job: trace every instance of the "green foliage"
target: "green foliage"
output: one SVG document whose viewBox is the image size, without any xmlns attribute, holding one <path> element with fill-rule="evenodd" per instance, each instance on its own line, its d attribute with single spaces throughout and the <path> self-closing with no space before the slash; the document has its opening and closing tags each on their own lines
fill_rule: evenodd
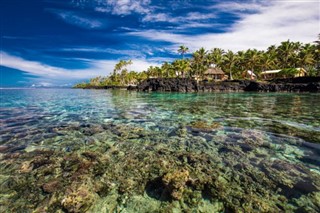
<svg viewBox="0 0 320 213">
<path fill-rule="evenodd" d="M 183 45 L 181 45 L 178 50 L 178 54 L 179 52 L 182 56 L 182 60 L 184 58 L 184 54 L 188 52 L 189 50 L 189 48 Z"/>
<path fill-rule="evenodd" d="M 81 83 L 79 83 L 73 86 L 73 88 L 85 88 L 89 86 L 89 83 L 83 82 Z"/>
<path fill-rule="evenodd" d="M 293 77 L 300 72 L 298 71 L 300 70 L 298 70 L 294 68 L 285 68 L 287 69 L 283 69 L 278 73 L 277 74 L 280 78 L 280 76 L 283 77 L 281 76 L 289 77 Z"/>
<path fill-rule="evenodd" d="M 309 76 L 315 76 L 320 75 L 320 42 L 319 39 L 312 44 L 303 44 L 299 42 L 292 42 L 288 40 L 283 42 L 278 46 L 274 45 L 270 46 L 266 51 L 261 51 L 254 49 L 249 49 L 245 51 L 232 52 L 231 50 L 226 51 L 220 48 L 214 48 L 209 51 L 203 48 L 201 48 L 193 53 L 191 58 L 184 58 L 185 53 L 189 52 L 189 48 L 183 45 L 179 46 L 178 53 L 182 54 L 182 59 L 178 59 L 171 62 L 165 62 L 159 67 L 150 66 L 146 71 L 139 72 L 128 70 L 128 66 L 132 64 L 132 60 L 120 60 L 115 66 L 112 74 L 107 77 L 98 77 L 90 79 L 88 83 L 80 83 L 74 86 L 76 88 L 84 88 L 93 86 L 97 87 L 102 86 L 120 86 L 135 85 L 148 78 L 163 78 L 186 77 L 199 79 L 203 79 L 205 71 L 212 65 L 220 68 L 227 74 L 229 74 L 230 80 L 234 78 L 238 79 L 242 77 L 242 73 L 247 70 L 251 70 L 258 75 L 263 71 L 281 69 L 279 76 L 293 77 L 298 72 L 295 68 L 303 68 L 307 71 Z"/>
</svg>

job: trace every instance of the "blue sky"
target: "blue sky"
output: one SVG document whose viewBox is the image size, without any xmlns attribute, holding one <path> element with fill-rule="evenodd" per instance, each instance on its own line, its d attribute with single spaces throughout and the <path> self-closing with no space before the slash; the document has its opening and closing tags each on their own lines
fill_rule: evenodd
<svg viewBox="0 0 320 213">
<path fill-rule="evenodd" d="M 202 47 L 209 49 L 216 47 L 236 51 L 251 48 L 264 49 L 269 46 L 286 40 L 299 41 L 306 43 L 315 41 L 320 31 L 320 4 L 319 0 L 245 0 L 241 1 L 195 0 L 79 0 L 0 0 L 1 36 L 0 87 L 58 86 L 68 86 L 99 75 L 105 76 L 112 72 L 114 64 L 121 59 L 130 59 L 134 62 L 129 69 L 140 71 L 144 70 L 151 65 L 158 65 L 166 61 L 171 61 L 178 57 L 177 49 L 181 45 L 186 45 L 192 52 Z"/>
</svg>

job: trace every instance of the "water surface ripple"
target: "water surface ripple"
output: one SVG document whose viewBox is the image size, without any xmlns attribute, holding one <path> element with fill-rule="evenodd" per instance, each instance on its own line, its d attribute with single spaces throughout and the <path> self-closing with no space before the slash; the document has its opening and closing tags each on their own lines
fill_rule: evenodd
<svg viewBox="0 0 320 213">
<path fill-rule="evenodd" d="M 320 107 L 320 94 L 312 93 L 297 94 L 293 93 L 144 93 L 115 90 L 32 89 L 1 89 L 0 97 L 0 212 L 179 212 L 185 211 L 200 212 L 320 212 Z"/>
</svg>

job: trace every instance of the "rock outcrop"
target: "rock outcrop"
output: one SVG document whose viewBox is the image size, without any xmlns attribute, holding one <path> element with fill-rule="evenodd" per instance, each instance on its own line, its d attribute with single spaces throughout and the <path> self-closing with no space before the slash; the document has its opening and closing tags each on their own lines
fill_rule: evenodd
<svg viewBox="0 0 320 213">
<path fill-rule="evenodd" d="M 221 82 L 205 82 L 197 83 L 194 79 L 181 78 L 177 78 L 161 79 L 163 78 L 148 79 L 139 84 L 136 89 L 139 91 L 158 91 L 165 92 L 163 91 L 172 92 L 201 92 L 232 91 L 240 91 L 263 92 L 320 92 L 320 77 L 302 77 L 304 78 L 282 79 L 278 79 L 273 81 L 265 82 L 260 82 L 245 80 L 219 81 Z"/>
<path fill-rule="evenodd" d="M 249 91 L 268 92 L 320 92 L 320 84 L 319 82 L 301 83 L 264 83 L 254 82 L 250 82 L 248 86 L 246 87 L 245 87 L 244 91 Z"/>
<path fill-rule="evenodd" d="M 197 82 L 195 80 L 184 78 L 155 78 L 153 79 L 148 79 L 144 81 L 137 86 L 137 90 L 140 91 L 159 91 L 178 92 L 195 92 L 199 90 Z"/>
</svg>

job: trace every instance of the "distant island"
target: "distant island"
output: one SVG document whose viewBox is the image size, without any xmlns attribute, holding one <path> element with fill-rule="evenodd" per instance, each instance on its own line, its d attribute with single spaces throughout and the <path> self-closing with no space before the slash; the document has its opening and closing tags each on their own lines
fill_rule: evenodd
<svg viewBox="0 0 320 213">
<path fill-rule="evenodd" d="M 126 88 L 130 89 L 137 88 L 143 91 L 149 90 L 156 91 L 181 91 L 185 92 L 192 91 L 228 90 L 271 91 L 320 91 L 319 79 L 320 73 L 320 34 L 318 40 L 313 43 L 303 44 L 300 42 L 293 42 L 289 40 L 282 42 L 279 46 L 273 45 L 268 47 L 266 51 L 260 51 L 256 49 L 249 49 L 245 51 L 234 52 L 230 50 L 226 51 L 219 48 L 214 48 L 209 51 L 203 48 L 191 53 L 190 59 L 184 56 L 189 52 L 189 48 L 183 45 L 177 50 L 181 55 L 181 59 L 177 59 L 172 62 L 165 62 L 159 67 L 155 66 L 151 66 L 143 72 L 139 72 L 128 70 L 128 66 L 133 62 L 130 60 L 120 60 L 115 66 L 112 74 L 106 77 L 99 76 L 91 79 L 87 82 L 76 84 L 73 88 L 96 89 L 119 88 Z M 300 77 L 300 80 L 284 80 L 296 77 Z M 282 84 L 276 87 L 275 84 Z M 151 84 L 161 84 L 157 86 Z M 291 85 L 296 83 L 296 87 Z M 256 81 L 251 83 L 247 81 Z"/>
</svg>

